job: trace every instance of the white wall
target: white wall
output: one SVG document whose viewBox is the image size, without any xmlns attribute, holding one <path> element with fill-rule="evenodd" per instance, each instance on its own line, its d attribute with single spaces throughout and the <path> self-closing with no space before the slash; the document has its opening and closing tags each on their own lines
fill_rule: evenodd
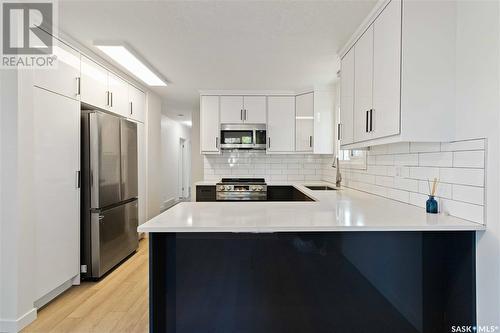
<svg viewBox="0 0 500 333">
<path fill-rule="evenodd" d="M 191 136 L 191 128 L 190 128 L 178 121 L 162 114 L 161 119 L 161 172 L 161 204 L 168 206 L 177 200 L 179 196 L 179 184 L 181 180 L 179 176 L 180 158 L 180 139 L 183 138 L 190 144 Z M 184 171 L 187 172 L 190 180 L 190 169 Z M 192 156 L 188 156 L 190 161 L 191 157 Z"/>
<path fill-rule="evenodd" d="M 487 231 L 477 233 L 477 288 L 478 324 L 500 326 L 500 262 L 499 167 L 500 145 L 499 141 L 500 119 L 499 81 L 500 73 L 500 55 L 499 51 L 500 41 L 500 7 L 498 1 L 458 1 L 457 6 L 457 81 L 456 92 L 457 118 L 456 123 L 457 139 L 465 139 L 483 137 L 487 137 L 487 191 L 486 196 L 487 218 Z"/>
<path fill-rule="evenodd" d="M 198 109 L 192 113 L 192 118 L 191 141 L 192 142 L 191 149 L 191 179 L 192 197 L 192 201 L 196 201 L 195 194 L 195 183 L 203 180 L 204 176 L 204 172 L 203 157 L 200 152 L 200 119 L 199 106 Z"/>
<path fill-rule="evenodd" d="M 0 70 L 0 130 L 1 143 L 0 178 L 1 184 L 0 191 L 1 201 L 0 220 L 1 224 L 0 235 L 0 265 L 1 269 L 0 288 L 0 332 L 15 332 L 36 318 L 36 311 L 33 304 L 35 296 L 33 276 L 35 268 L 34 262 L 35 246 L 35 228 L 33 224 L 32 211 L 28 208 L 33 200 L 32 193 L 33 174 L 32 169 L 33 163 L 32 110 L 30 106 L 31 89 L 21 91 L 18 87 L 25 84 L 27 79 L 26 74 L 10 70 Z"/>
<path fill-rule="evenodd" d="M 147 93 L 147 129 L 146 127 L 147 134 L 147 198 L 148 212 L 147 216 L 149 220 L 160 213 L 162 198 L 162 171 L 161 165 L 162 161 L 161 156 L 161 119 L 162 101 L 158 96 L 152 93 Z"/>
</svg>

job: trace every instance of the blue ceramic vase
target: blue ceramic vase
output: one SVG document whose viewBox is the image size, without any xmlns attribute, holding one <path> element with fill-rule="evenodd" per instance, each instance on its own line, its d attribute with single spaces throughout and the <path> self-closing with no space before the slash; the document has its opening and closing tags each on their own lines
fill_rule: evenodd
<svg viewBox="0 0 500 333">
<path fill-rule="evenodd" d="M 430 195 L 427 201 L 426 202 L 426 211 L 427 213 L 436 214 L 438 213 L 438 203 L 433 196 Z"/>
</svg>

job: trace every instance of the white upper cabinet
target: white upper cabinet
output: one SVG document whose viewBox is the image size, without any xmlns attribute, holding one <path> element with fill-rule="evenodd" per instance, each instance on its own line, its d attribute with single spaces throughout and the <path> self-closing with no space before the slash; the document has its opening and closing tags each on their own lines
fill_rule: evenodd
<svg viewBox="0 0 500 333">
<path fill-rule="evenodd" d="M 245 123 L 258 124 L 265 124 L 267 116 L 266 100 L 266 96 L 243 96 L 243 106 L 244 112 L 243 117 Z"/>
<path fill-rule="evenodd" d="M 219 153 L 220 132 L 219 131 L 219 96 L 201 96 L 200 99 L 200 147 L 202 153 Z"/>
<path fill-rule="evenodd" d="M 295 148 L 295 96 L 270 96 L 267 98 L 268 108 L 268 117 L 267 126 L 268 146 L 267 151 L 271 153 L 293 152 Z"/>
<path fill-rule="evenodd" d="M 373 25 L 368 28 L 355 45 L 354 61 L 355 65 L 354 100 L 354 137 L 355 141 L 362 141 L 370 138 L 370 123 L 373 124 L 373 119 L 370 118 L 371 114 L 373 98 Z"/>
<path fill-rule="evenodd" d="M 295 142 L 295 150 L 298 152 L 308 152 L 313 151 L 314 125 L 314 92 L 303 94 L 296 96 L 296 108 L 295 121 L 296 125 Z"/>
<path fill-rule="evenodd" d="M 108 71 L 103 67 L 83 55 L 81 57 L 81 101 L 88 104 L 104 109 L 107 109 L 109 101 L 108 82 Z"/>
<path fill-rule="evenodd" d="M 220 117 L 221 123 L 228 124 L 235 124 L 244 122 L 244 115 L 243 96 L 220 96 Z"/>
<path fill-rule="evenodd" d="M 266 96 L 220 96 L 220 115 L 221 123 L 226 124 L 237 124 L 244 123 L 261 124 L 266 123 Z"/>
<path fill-rule="evenodd" d="M 455 66 L 457 17 L 456 2 L 448 1 L 410 1 L 393 0 L 379 3 L 381 7 L 374 10 L 372 20 L 367 21 L 368 27 L 360 37 L 353 36 L 351 44 L 346 45 L 341 64 L 341 143 L 344 149 L 359 148 L 379 144 L 395 142 L 427 141 L 434 142 L 454 140 L 456 70 Z M 354 100 L 353 135 L 350 134 L 351 100 Z"/>
<path fill-rule="evenodd" d="M 34 85 L 73 99 L 80 99 L 79 91 L 80 89 L 79 83 L 80 77 L 80 53 L 63 43 L 54 38 L 53 37 L 54 44 L 53 51 L 57 58 L 57 69 L 36 69 L 34 72 Z M 44 33 L 41 29 L 40 33 Z"/>
<path fill-rule="evenodd" d="M 352 47 L 341 60 L 340 103 L 340 129 L 339 138 L 342 144 L 350 144 L 354 142 L 354 137 L 353 132 L 354 128 L 353 120 L 354 122 L 354 55 L 355 51 Z"/>
<path fill-rule="evenodd" d="M 129 87 L 128 83 L 112 73 L 108 72 L 108 104 L 107 108 L 108 110 L 124 117 L 128 117 L 130 115 L 129 92 Z"/>
<path fill-rule="evenodd" d="M 400 103 L 401 43 L 401 29 L 395 28 L 401 26 L 401 1 L 392 0 L 387 6 L 374 23 L 373 60 L 373 117 L 371 133 L 373 138 L 379 138 L 392 135 L 399 134 L 400 130 Z"/>
<path fill-rule="evenodd" d="M 145 122 L 146 94 L 142 91 L 138 89 L 131 85 L 128 86 L 129 108 L 129 118 L 133 119 L 140 122 Z"/>
<path fill-rule="evenodd" d="M 335 142 L 335 123 L 336 119 L 335 114 L 335 97 L 336 95 L 334 86 L 330 86 L 320 89 L 316 89 L 313 94 L 314 98 L 313 103 L 314 114 L 313 143 L 313 150 L 314 154 L 334 154 Z"/>
</svg>

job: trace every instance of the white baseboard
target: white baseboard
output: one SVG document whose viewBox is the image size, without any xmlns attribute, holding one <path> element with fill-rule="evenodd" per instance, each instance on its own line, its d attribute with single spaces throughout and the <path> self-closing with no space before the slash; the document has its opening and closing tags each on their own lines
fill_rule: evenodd
<svg viewBox="0 0 500 333">
<path fill-rule="evenodd" d="M 10 333 L 16 333 L 21 331 L 25 327 L 35 320 L 36 320 L 37 316 L 37 309 L 33 308 L 22 316 L 15 320 L 0 319 L 0 332 L 5 333 L 3 332 Z"/>
<path fill-rule="evenodd" d="M 60 295 L 68 289 L 70 288 L 77 282 L 79 283 L 79 273 L 78 275 L 65 282 L 39 299 L 34 302 L 34 306 L 37 308 L 40 308 L 47 304 L 55 298 Z M 75 280 L 76 278 L 77 280 L 76 282 Z"/>
</svg>

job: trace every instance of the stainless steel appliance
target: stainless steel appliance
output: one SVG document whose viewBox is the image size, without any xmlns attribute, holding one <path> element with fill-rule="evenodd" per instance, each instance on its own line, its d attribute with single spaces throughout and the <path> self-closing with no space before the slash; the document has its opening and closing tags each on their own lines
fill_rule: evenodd
<svg viewBox="0 0 500 333">
<path fill-rule="evenodd" d="M 82 151 L 82 220 L 81 259 L 83 278 L 99 278 L 137 249 L 138 245 L 138 235 L 137 231 L 138 221 L 138 181 L 137 124 L 127 120 L 98 111 L 82 111 L 81 121 Z"/>
<path fill-rule="evenodd" d="M 266 124 L 221 124 L 221 149 L 266 149 Z"/>
<path fill-rule="evenodd" d="M 267 186 L 263 178 L 223 178 L 220 182 L 216 184 L 216 201 L 244 201 L 267 200 Z"/>
</svg>

